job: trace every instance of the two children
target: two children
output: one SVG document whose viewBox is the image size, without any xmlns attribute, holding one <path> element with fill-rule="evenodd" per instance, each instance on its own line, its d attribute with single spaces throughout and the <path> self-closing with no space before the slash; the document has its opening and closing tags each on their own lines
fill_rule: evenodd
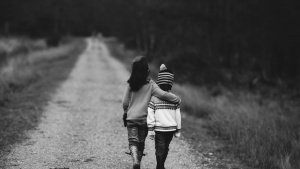
<svg viewBox="0 0 300 169">
<path fill-rule="evenodd" d="M 148 107 L 148 112 L 147 121 L 150 140 L 155 138 L 155 143 L 156 155 L 157 165 L 156 169 L 165 169 L 164 166 L 168 153 L 169 149 L 169 145 L 174 135 L 176 137 L 180 137 L 181 121 L 181 117 L 179 105 L 180 104 L 168 102 L 154 96 L 152 96 L 151 100 Z M 163 63 L 160 68 L 160 71 L 158 75 L 157 83 L 160 88 L 165 91 L 170 93 L 173 84 L 174 76 L 172 71 L 168 70 Z"/>
<path fill-rule="evenodd" d="M 133 161 L 133 169 L 140 169 L 140 162 L 141 162 L 145 145 L 145 140 L 147 136 L 148 132 L 147 122 L 148 108 L 149 103 L 152 96 L 156 96 L 156 97 L 170 102 L 176 104 L 180 104 L 180 98 L 174 94 L 164 91 L 154 82 L 149 77 L 149 72 L 148 64 L 145 57 L 141 56 L 133 60 L 131 75 L 127 84 L 122 102 L 123 105 L 124 115 L 123 114 L 124 125 L 127 126 L 129 146 L 130 151 Z"/>
</svg>

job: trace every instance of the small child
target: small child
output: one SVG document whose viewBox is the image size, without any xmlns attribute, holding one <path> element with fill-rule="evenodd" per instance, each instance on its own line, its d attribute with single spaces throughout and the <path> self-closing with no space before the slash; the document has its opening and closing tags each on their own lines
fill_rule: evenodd
<svg viewBox="0 0 300 169">
<path fill-rule="evenodd" d="M 147 122 L 148 126 L 149 136 L 152 141 L 155 137 L 155 141 L 156 155 L 157 165 L 156 169 L 164 169 L 164 164 L 168 154 L 169 149 L 169 145 L 174 135 L 176 137 L 180 137 L 181 123 L 181 116 L 180 111 L 179 104 L 172 103 L 167 101 L 164 101 L 152 95 L 148 108 Z M 160 71 L 158 74 L 158 78 L 156 82 L 161 89 L 170 93 L 173 84 L 174 76 L 172 71 L 168 70 L 163 63 L 160 67 Z"/>
</svg>

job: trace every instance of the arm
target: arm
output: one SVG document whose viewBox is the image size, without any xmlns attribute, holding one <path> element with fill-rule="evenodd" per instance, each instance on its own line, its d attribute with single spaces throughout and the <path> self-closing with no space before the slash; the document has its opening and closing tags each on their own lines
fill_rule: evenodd
<svg viewBox="0 0 300 169">
<path fill-rule="evenodd" d="M 129 83 L 126 87 L 123 97 L 122 102 L 124 112 L 127 112 L 127 110 L 129 106 L 131 93 L 129 89 L 130 88 L 129 85 Z"/>
<path fill-rule="evenodd" d="M 174 134 L 175 137 L 179 138 L 181 135 L 181 115 L 179 105 L 176 110 L 175 118 L 176 118 L 177 125 L 177 129 L 175 133 Z"/>
<path fill-rule="evenodd" d="M 178 108 L 176 110 L 176 118 L 177 126 L 177 130 L 180 130 L 181 128 L 181 115 L 179 105 Z"/>
<path fill-rule="evenodd" d="M 155 124 L 155 105 L 153 101 L 151 100 L 148 107 L 148 113 L 147 118 L 148 132 L 149 130 L 148 134 L 150 138 L 151 139 L 153 140 L 155 136 L 154 128 Z"/>
<path fill-rule="evenodd" d="M 153 95 L 163 100 L 169 101 L 173 103 L 180 103 L 181 101 L 181 99 L 177 96 L 171 93 L 169 93 L 165 91 L 164 91 L 161 89 L 159 87 L 156 83 L 153 82 L 153 88 L 152 95 Z"/>
</svg>

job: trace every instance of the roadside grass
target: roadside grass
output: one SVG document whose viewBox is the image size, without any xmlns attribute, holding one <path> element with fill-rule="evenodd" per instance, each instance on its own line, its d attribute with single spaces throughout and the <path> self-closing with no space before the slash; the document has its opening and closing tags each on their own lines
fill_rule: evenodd
<svg viewBox="0 0 300 169">
<path fill-rule="evenodd" d="M 200 117 L 204 117 L 207 119 L 204 127 L 208 128 L 213 135 L 217 135 L 221 139 L 227 141 L 228 145 L 226 150 L 244 161 L 250 166 L 260 168 L 269 168 L 292 169 L 300 168 L 300 159 L 299 122 L 300 118 L 299 116 L 300 106 L 288 101 L 266 98 L 258 94 L 253 94 L 249 92 L 231 92 L 226 89 L 216 96 L 207 89 L 187 86 L 183 85 L 174 86 L 174 92 L 182 97 L 183 109 L 187 108 L 187 113 Z"/>
<path fill-rule="evenodd" d="M 9 59 L 12 57 L 18 56 L 20 54 L 27 54 L 34 51 L 46 49 L 47 46 L 46 41 L 45 39 L 29 39 L 25 37 L 0 37 L 0 67 L 6 63 L 7 59 Z"/>
<path fill-rule="evenodd" d="M 44 39 L 31 39 L 24 37 L 0 37 L 0 53 L 5 53 L 8 55 L 10 55 L 18 53 L 23 53 L 32 51 L 37 50 L 44 49 L 47 47 L 46 40 Z"/>
<path fill-rule="evenodd" d="M 37 65 L 41 62 L 48 62 L 54 59 L 60 58 L 74 50 L 74 44 L 66 44 L 58 48 L 54 48 L 46 49 L 40 51 L 36 51 L 29 54 L 19 54 L 19 56 L 8 58 L 6 63 L 0 69 L 0 105 L 4 103 L 8 98 L 9 100 L 10 95 L 15 89 L 24 87 L 29 83 L 39 77 L 41 74 Z"/>
<path fill-rule="evenodd" d="M 85 43 L 83 39 L 74 39 L 72 42 L 55 48 L 51 48 L 38 51 L 11 58 L 1 69 L 0 74 L 0 96 L 1 98 L 0 113 L 0 168 L 5 165 L 5 154 L 9 153 L 13 144 L 26 139 L 26 131 L 32 129 L 37 126 L 43 111 L 43 109 L 46 105 L 51 95 L 60 84 L 62 82 L 67 78 L 75 63 L 78 57 L 85 47 Z"/>
<path fill-rule="evenodd" d="M 172 91 L 180 96 L 182 100 L 181 107 L 187 114 L 204 119 L 198 124 L 200 128 L 207 128 L 211 136 L 216 136 L 227 144 L 222 150 L 225 153 L 232 154 L 248 164 L 251 167 L 266 169 L 300 169 L 300 106 L 298 101 L 291 100 L 280 98 L 274 98 L 266 97 L 258 93 L 254 93 L 250 91 L 232 90 L 228 90 L 220 85 L 208 88 L 196 86 L 189 84 L 174 84 Z M 108 42 L 108 45 L 111 51 L 112 55 L 120 59 L 127 67 L 130 71 L 130 64 L 132 60 L 136 55 L 132 51 L 128 53 L 121 44 Z M 154 79 L 157 76 L 158 66 L 150 65 L 151 75 Z M 199 129 L 202 133 L 204 131 Z"/>
</svg>

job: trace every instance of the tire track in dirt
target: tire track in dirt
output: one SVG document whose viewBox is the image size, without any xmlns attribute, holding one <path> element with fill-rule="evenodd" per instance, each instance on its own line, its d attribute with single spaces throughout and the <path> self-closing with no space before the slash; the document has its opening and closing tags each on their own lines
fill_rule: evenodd
<svg viewBox="0 0 300 169">
<path fill-rule="evenodd" d="M 127 132 L 126 128 L 122 127 L 122 113 L 121 101 L 126 80 L 129 74 L 122 64 L 110 56 L 108 50 L 104 44 L 88 38 L 88 47 L 80 57 L 68 79 L 62 84 L 46 107 L 41 122 L 36 130 L 29 131 L 28 134 L 29 139 L 17 145 L 6 158 L 6 168 L 13 169 L 43 169 L 56 168 L 89 169 L 104 169 L 131 168 L 131 157 L 123 152 L 128 151 Z M 196 165 L 196 161 L 202 160 L 194 157 L 189 145 L 183 139 L 174 139 L 170 146 L 170 154 L 166 163 L 166 168 L 179 169 L 185 169 L 202 168 Z M 153 141 L 147 139 L 145 152 L 148 154 L 142 161 L 142 168 L 148 169 L 156 167 L 155 154 Z"/>
</svg>

